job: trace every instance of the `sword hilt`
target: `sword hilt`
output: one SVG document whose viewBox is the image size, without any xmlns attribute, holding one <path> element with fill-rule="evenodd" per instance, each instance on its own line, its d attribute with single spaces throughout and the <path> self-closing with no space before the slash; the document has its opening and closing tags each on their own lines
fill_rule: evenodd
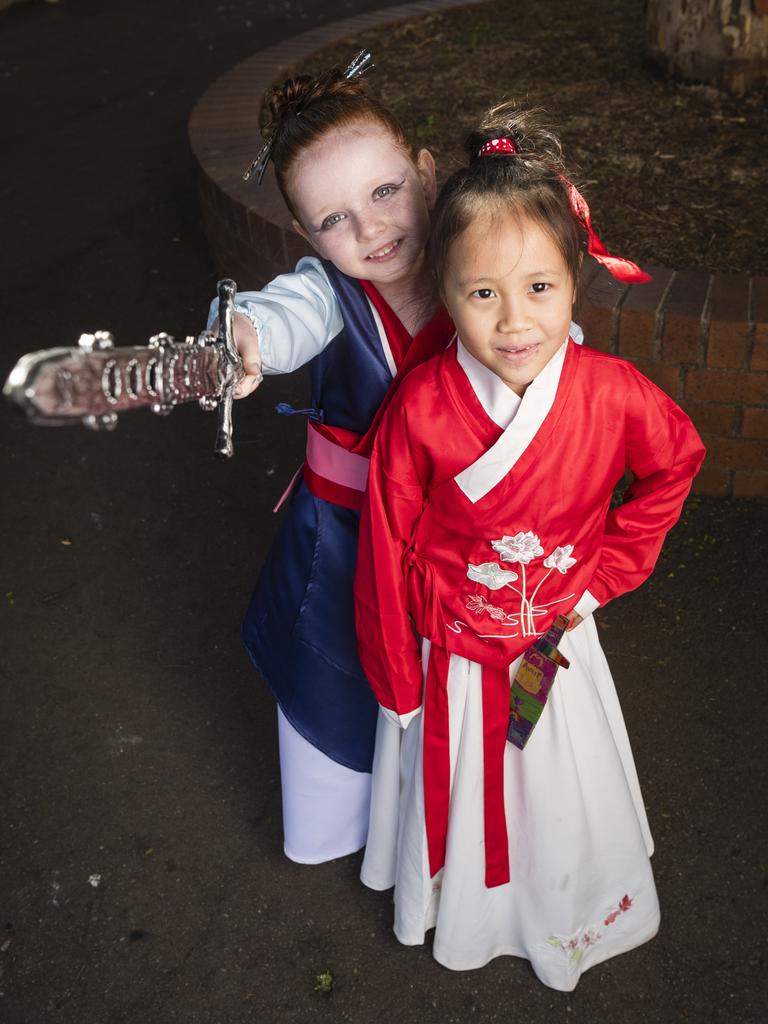
<svg viewBox="0 0 768 1024">
<path fill-rule="evenodd" d="M 208 344 L 216 345 L 219 356 L 219 372 L 222 385 L 220 394 L 200 399 L 200 406 L 207 411 L 217 410 L 217 431 L 214 453 L 218 458 L 231 458 L 234 452 L 233 441 L 233 424 L 232 411 L 235 391 L 244 374 L 243 364 L 236 347 L 234 337 L 234 301 L 236 294 L 236 283 L 230 279 L 222 279 L 217 286 L 219 303 L 218 310 L 219 335 L 215 340 L 210 335 Z"/>
<path fill-rule="evenodd" d="M 222 347 L 221 353 L 223 364 L 222 368 L 224 382 L 223 391 L 217 403 L 218 420 L 216 441 L 214 451 L 215 455 L 220 458 L 229 458 L 233 455 L 234 449 L 232 440 L 233 432 L 232 412 L 235 389 L 244 375 L 243 366 L 234 341 L 234 301 L 236 293 L 236 283 L 230 279 L 224 279 L 218 282 L 219 313 L 218 311 L 219 331 L 218 340 Z"/>
</svg>

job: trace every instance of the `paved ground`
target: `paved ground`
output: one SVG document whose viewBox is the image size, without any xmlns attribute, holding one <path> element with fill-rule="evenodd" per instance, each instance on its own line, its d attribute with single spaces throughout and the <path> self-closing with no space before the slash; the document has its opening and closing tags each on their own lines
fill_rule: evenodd
<svg viewBox="0 0 768 1024">
<path fill-rule="evenodd" d="M 294 866 L 282 857 L 273 706 L 246 663 L 238 642 L 238 619 L 276 522 L 268 510 L 300 458 L 301 430 L 272 416 L 274 401 L 301 399 L 302 381 L 268 382 L 256 400 L 237 406 L 237 457 L 225 466 L 211 459 L 214 423 L 195 408 L 179 410 L 165 423 L 140 413 L 122 420 L 117 437 L 29 427 L 2 408 L 1 746 L 3 803 L 0 860 L 0 1019 L 8 1023 L 149 1021 L 153 1024 L 335 1021 L 469 1022 L 714 1022 L 752 1024 L 765 1020 L 765 904 L 768 869 L 765 804 L 765 507 L 747 503 L 692 502 L 651 584 L 600 615 L 604 642 L 618 682 L 658 846 L 654 861 L 665 920 L 657 941 L 592 971 L 570 997 L 542 988 L 524 962 L 502 959 L 480 971 L 454 975 L 435 964 L 427 949 L 399 947 L 390 932 L 390 899 L 359 886 L 357 857 L 314 868 Z M 121 344 L 140 343 L 159 328 L 182 334 L 198 330 L 214 285 L 196 206 L 193 165 L 185 141 L 186 113 L 209 81 L 257 48 L 329 18 L 380 6 L 382 1 L 190 4 L 181 0 L 73 0 L 55 5 L 23 3 L 0 14 L 0 82 L 4 169 L 2 188 L 2 376 L 23 350 L 72 343 L 83 329 L 111 328 Z M 315 976 L 328 969 L 336 979 L 331 994 L 314 992 Z"/>
</svg>

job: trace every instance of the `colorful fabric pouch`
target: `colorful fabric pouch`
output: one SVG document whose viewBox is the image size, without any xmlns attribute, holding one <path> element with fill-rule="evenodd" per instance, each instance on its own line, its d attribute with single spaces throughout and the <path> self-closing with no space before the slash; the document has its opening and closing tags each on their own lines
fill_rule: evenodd
<svg viewBox="0 0 768 1024">
<path fill-rule="evenodd" d="M 537 640 L 526 652 L 518 668 L 510 693 L 510 717 L 507 740 L 518 748 L 523 750 L 543 712 L 559 666 L 567 670 L 570 662 L 560 652 L 557 647 L 568 625 L 568 618 L 559 614 L 550 629 Z"/>
</svg>

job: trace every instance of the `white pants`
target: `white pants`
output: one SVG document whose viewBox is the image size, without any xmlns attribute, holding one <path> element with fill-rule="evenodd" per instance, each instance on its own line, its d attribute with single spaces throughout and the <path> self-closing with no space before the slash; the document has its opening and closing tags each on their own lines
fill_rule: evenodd
<svg viewBox="0 0 768 1024">
<path fill-rule="evenodd" d="M 311 864 L 322 863 L 360 850 L 366 843 L 368 828 L 371 786 L 371 773 L 355 771 L 336 762 L 313 746 L 293 727 L 278 706 L 278 733 L 281 776 L 285 855 L 294 862 Z"/>
</svg>

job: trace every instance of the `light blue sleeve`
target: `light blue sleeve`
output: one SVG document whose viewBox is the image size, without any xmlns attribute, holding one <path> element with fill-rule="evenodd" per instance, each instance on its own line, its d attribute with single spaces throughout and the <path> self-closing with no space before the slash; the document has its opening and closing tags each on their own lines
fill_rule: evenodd
<svg viewBox="0 0 768 1024">
<path fill-rule="evenodd" d="M 266 374 L 289 373 L 307 363 L 324 349 L 342 329 L 343 323 L 337 299 L 320 261 L 314 257 L 303 257 L 297 265 L 295 272 L 280 275 L 259 291 L 238 292 L 234 310 L 246 315 L 257 331 L 262 358 L 262 371 Z M 209 329 L 218 312 L 218 299 L 211 304 L 208 320 Z"/>
</svg>

